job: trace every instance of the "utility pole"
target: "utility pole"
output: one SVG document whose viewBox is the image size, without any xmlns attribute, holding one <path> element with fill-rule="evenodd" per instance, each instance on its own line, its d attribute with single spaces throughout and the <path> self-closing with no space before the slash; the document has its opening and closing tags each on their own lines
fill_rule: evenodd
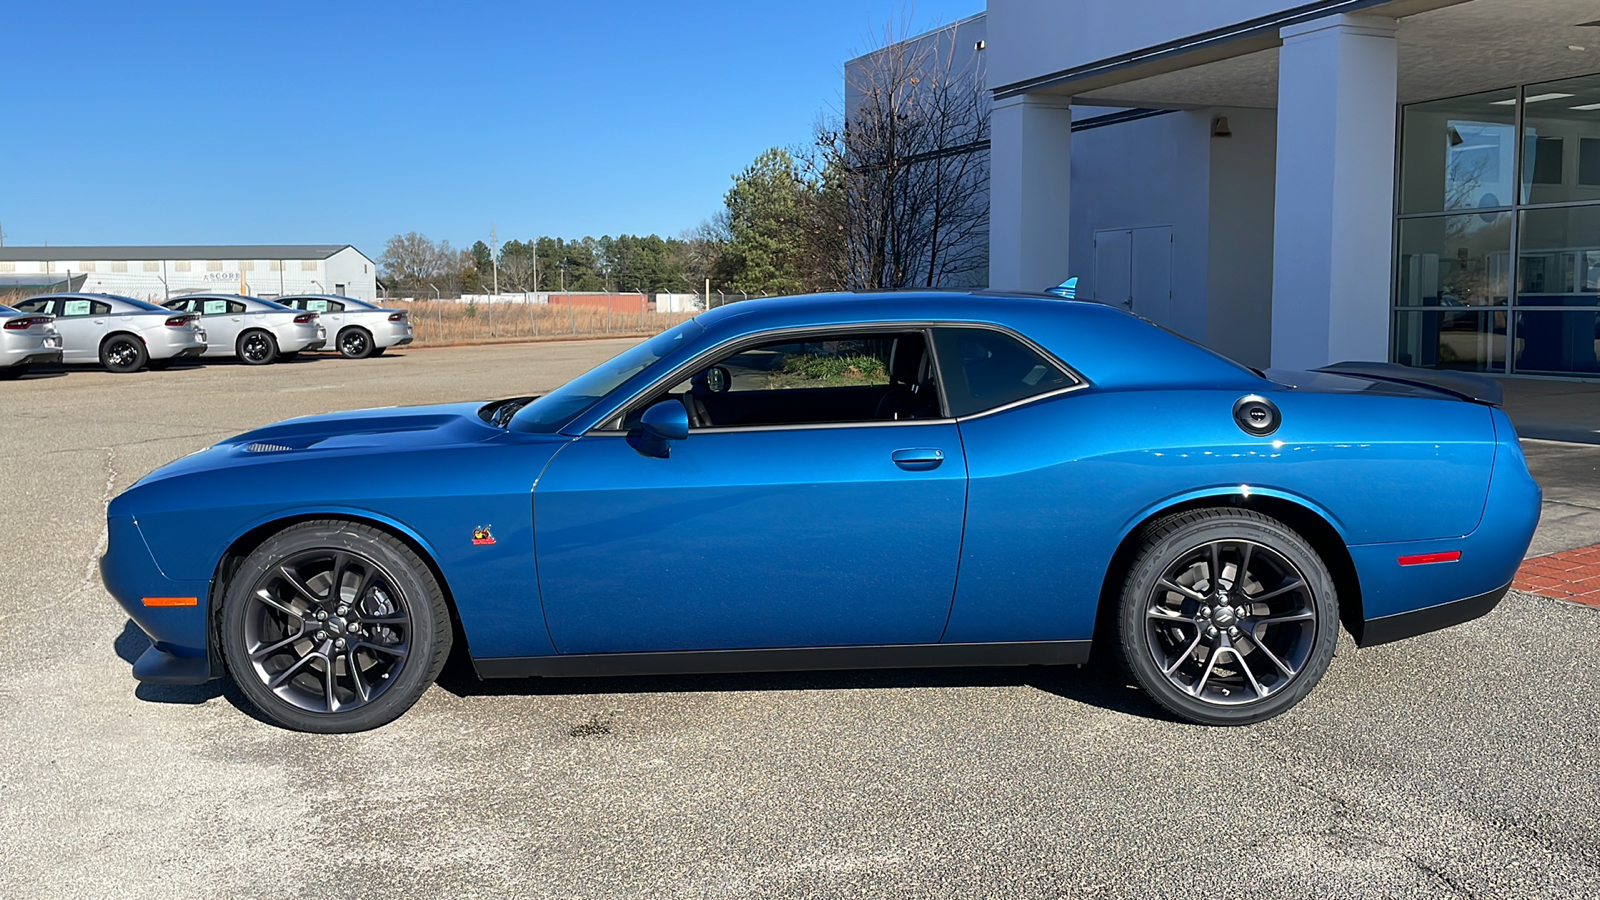
<svg viewBox="0 0 1600 900">
<path fill-rule="evenodd" d="M 495 224 L 491 223 L 491 256 L 493 275 L 493 292 L 490 298 L 488 314 L 490 335 L 494 337 L 493 318 L 493 304 L 498 296 L 498 245 Z"/>
</svg>

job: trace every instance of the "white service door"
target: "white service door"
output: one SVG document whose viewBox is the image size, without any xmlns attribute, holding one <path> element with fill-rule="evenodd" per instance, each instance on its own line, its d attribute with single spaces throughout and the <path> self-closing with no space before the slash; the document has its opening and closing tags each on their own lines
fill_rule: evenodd
<svg viewBox="0 0 1600 900">
<path fill-rule="evenodd" d="M 1133 300 L 1132 291 L 1132 231 L 1127 229 L 1096 231 L 1094 238 L 1095 262 L 1093 277 L 1093 299 L 1103 304 L 1131 308 Z"/>
<path fill-rule="evenodd" d="M 1170 226 L 1132 229 L 1132 310 L 1142 317 L 1176 330 L 1172 300 L 1171 269 L 1172 247 L 1172 230 Z"/>
</svg>

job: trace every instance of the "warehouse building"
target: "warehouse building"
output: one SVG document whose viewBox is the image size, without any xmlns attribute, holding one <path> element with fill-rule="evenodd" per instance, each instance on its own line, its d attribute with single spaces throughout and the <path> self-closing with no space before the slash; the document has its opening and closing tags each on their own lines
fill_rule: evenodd
<svg viewBox="0 0 1600 900">
<path fill-rule="evenodd" d="M 1498 374 L 1600 378 L 1600 7 L 1591 0 L 1339 0 L 1294 4 L 1276 0 L 1123 0 L 1119 3 L 989 0 L 984 13 L 959 23 L 959 50 L 979 58 L 992 102 L 989 156 L 989 283 L 996 288 L 1036 290 L 1079 275 L 1079 295 L 1122 305 L 1249 364 L 1305 368 L 1345 359 L 1381 360 Z"/>
<path fill-rule="evenodd" d="M 158 301 L 179 295 L 200 292 L 240 293 L 265 298 L 297 293 L 337 294 L 368 300 L 378 299 L 375 263 L 351 245 L 201 245 L 193 246 L 0 247 L 0 291 L 10 293 L 67 290 L 110 293 Z"/>
</svg>

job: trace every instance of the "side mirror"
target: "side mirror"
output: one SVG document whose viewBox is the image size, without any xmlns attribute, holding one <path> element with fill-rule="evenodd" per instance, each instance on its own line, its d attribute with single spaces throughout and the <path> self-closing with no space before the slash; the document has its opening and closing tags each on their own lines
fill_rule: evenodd
<svg viewBox="0 0 1600 900">
<path fill-rule="evenodd" d="M 705 385 L 710 392 L 719 393 L 728 391 L 731 385 L 732 376 L 724 366 L 713 366 L 705 372 Z"/>
<path fill-rule="evenodd" d="M 657 403 L 645 410 L 640 420 L 640 427 L 629 433 L 627 440 L 642 456 L 667 459 L 670 455 L 670 442 L 687 439 L 689 426 L 687 411 L 681 402 L 673 399 Z"/>
</svg>

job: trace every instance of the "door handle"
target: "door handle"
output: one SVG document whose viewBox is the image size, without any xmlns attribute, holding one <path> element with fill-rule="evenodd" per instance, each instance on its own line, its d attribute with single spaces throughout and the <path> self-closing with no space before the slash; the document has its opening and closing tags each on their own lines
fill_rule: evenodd
<svg viewBox="0 0 1600 900">
<path fill-rule="evenodd" d="M 910 448 L 897 450 L 892 453 L 892 458 L 895 464 L 904 470 L 913 471 L 930 470 L 936 468 L 942 463 L 944 456 L 941 450 L 929 448 Z"/>
</svg>

